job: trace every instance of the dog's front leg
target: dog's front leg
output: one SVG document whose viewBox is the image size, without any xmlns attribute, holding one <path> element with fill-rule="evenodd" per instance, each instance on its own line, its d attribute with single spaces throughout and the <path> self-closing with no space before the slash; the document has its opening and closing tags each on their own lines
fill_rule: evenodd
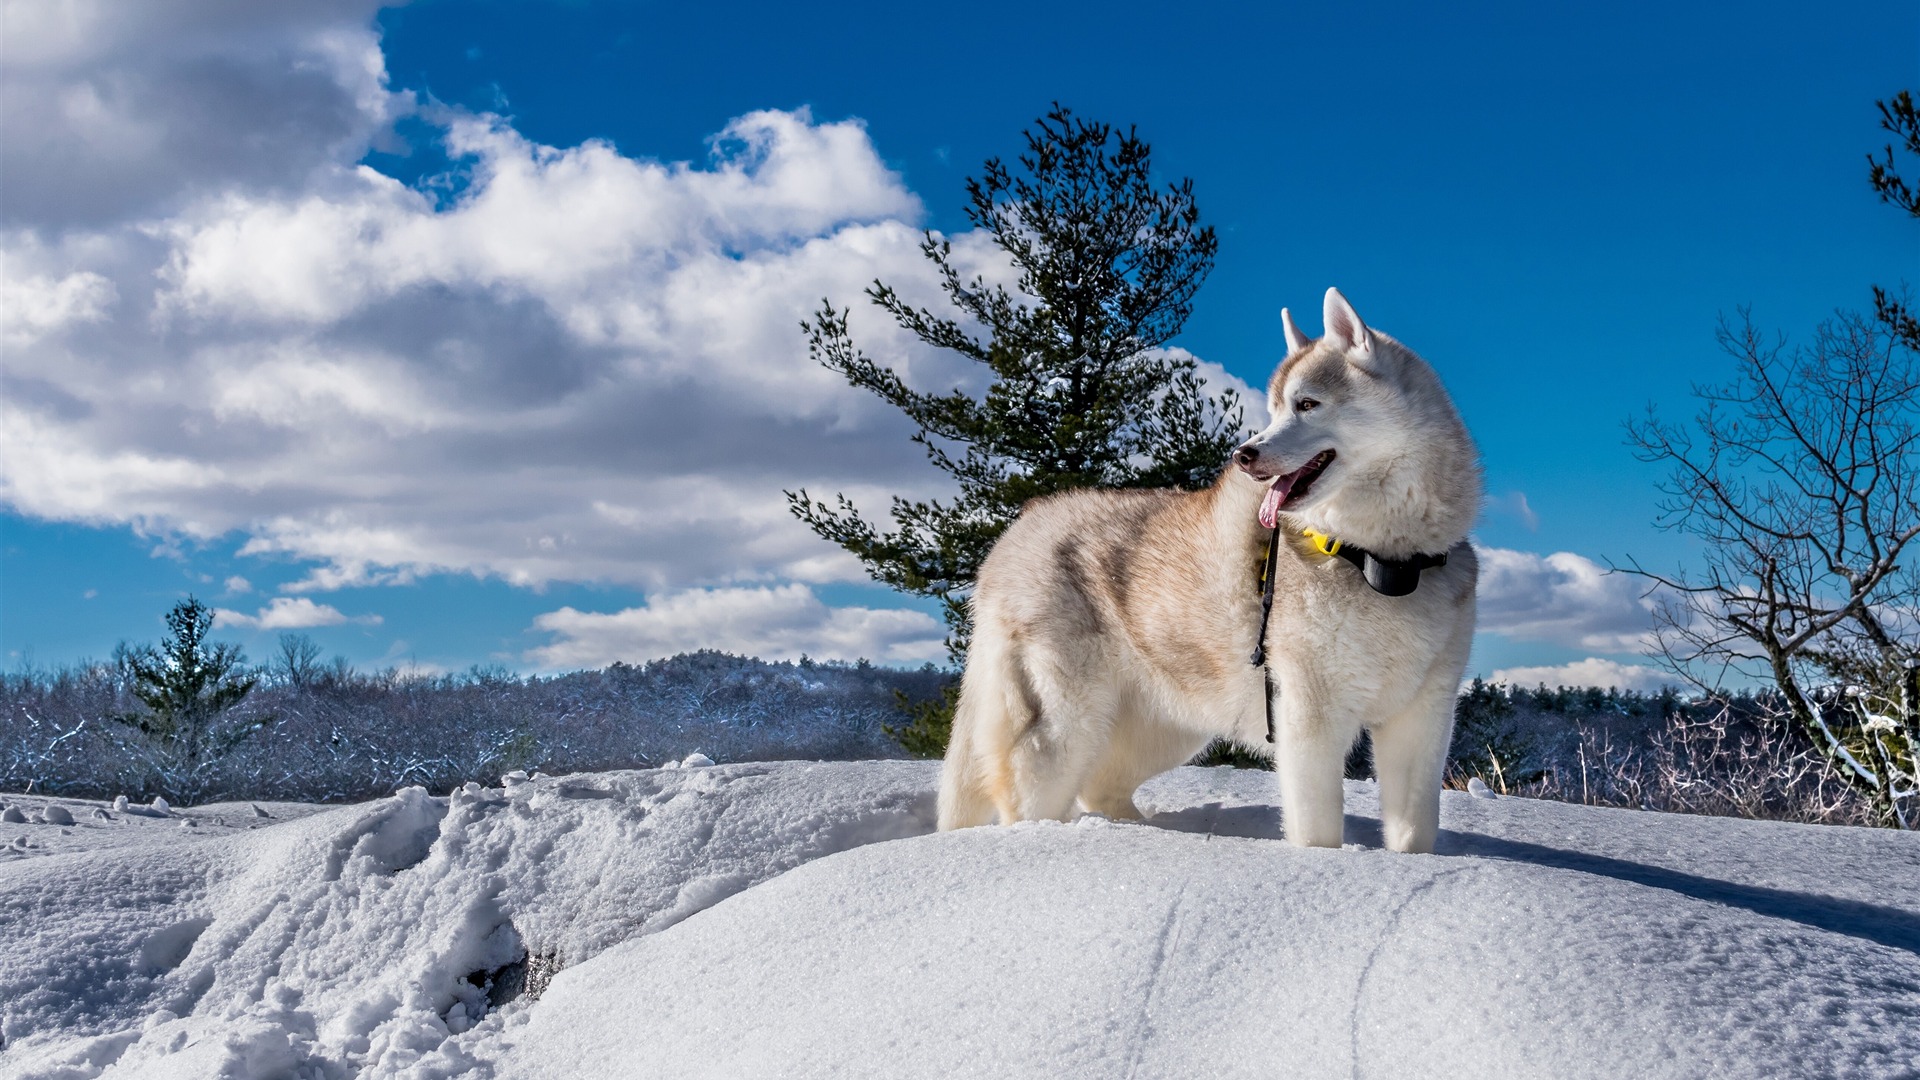
<svg viewBox="0 0 1920 1080">
<path fill-rule="evenodd" d="M 1383 839 L 1390 851 L 1432 853 L 1437 833 L 1440 790 L 1452 724 L 1452 695 L 1424 694 L 1411 707 L 1372 731 L 1374 763 L 1379 784 Z"/>
<path fill-rule="evenodd" d="M 1374 764 L 1379 787 L 1384 842 L 1390 850 L 1431 854 L 1437 837 L 1440 790 L 1450 743 L 1459 673 L 1464 663 L 1465 645 L 1455 647 L 1461 663 L 1440 662 L 1406 707 L 1372 730 Z"/>
<path fill-rule="evenodd" d="M 1339 847 L 1343 839 L 1344 812 L 1343 799 L 1344 761 L 1357 733 L 1343 724 L 1331 723 L 1321 710 L 1311 708 L 1298 694 L 1283 695 L 1277 722 L 1277 769 L 1280 786 L 1285 838 L 1298 846 Z"/>
</svg>

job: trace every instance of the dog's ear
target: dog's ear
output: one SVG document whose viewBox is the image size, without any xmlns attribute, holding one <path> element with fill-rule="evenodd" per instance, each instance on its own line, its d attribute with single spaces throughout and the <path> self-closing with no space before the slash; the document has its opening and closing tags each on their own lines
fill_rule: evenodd
<svg viewBox="0 0 1920 1080">
<path fill-rule="evenodd" d="M 1311 340 L 1299 330 L 1291 318 L 1288 308 L 1283 308 L 1281 314 L 1283 329 L 1289 355 L 1303 351 L 1311 345 Z"/>
<path fill-rule="evenodd" d="M 1375 345 L 1373 335 L 1337 288 L 1329 288 L 1325 298 L 1323 317 L 1326 335 L 1343 348 L 1349 361 L 1363 370 L 1375 375 L 1384 374 L 1380 369 L 1381 356 Z"/>
</svg>

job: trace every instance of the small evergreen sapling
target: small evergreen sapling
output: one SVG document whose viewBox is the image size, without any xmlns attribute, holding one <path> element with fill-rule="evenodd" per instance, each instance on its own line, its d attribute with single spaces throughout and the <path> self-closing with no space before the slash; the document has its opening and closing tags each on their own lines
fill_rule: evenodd
<svg viewBox="0 0 1920 1080">
<path fill-rule="evenodd" d="M 243 651 L 236 645 L 207 641 L 214 614 L 193 596 L 174 605 L 166 617 L 169 632 L 157 650 L 151 646 L 122 652 L 121 663 L 130 683 L 130 691 L 145 709 L 141 712 L 114 716 L 114 720 L 141 733 L 153 755 L 162 792 L 189 799 L 199 794 L 207 784 L 206 768 L 227 755 L 272 721 L 272 716 L 252 717 L 235 723 L 226 715 L 246 698 L 258 682 L 257 676 L 245 673 Z"/>
</svg>

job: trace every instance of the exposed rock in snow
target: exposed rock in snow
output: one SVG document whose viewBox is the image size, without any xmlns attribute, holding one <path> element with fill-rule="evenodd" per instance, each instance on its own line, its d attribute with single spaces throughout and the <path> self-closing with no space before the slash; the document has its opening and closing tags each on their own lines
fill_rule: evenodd
<svg viewBox="0 0 1920 1080">
<path fill-rule="evenodd" d="M 0 855 L 0 1076 L 73 1080 L 132 1077 L 697 1077 L 1426 1076 L 1895 1076 L 1914 1072 L 1920 980 L 1920 839 L 1909 834 L 1659 815 L 1447 793 L 1438 856 L 1381 852 L 1373 785 L 1348 784 L 1348 849 L 1310 852 L 1281 843 L 1270 774 L 1184 768 L 1150 783 L 1138 799 L 1150 823 L 1033 824 L 931 835 L 936 765 L 911 762 L 731 765 L 548 778 L 435 798 L 415 788 L 372 803 L 321 811 L 278 804 L 265 824 L 244 804 L 194 808 L 192 831 L 134 817 L 36 833 L 39 849 Z"/>
</svg>

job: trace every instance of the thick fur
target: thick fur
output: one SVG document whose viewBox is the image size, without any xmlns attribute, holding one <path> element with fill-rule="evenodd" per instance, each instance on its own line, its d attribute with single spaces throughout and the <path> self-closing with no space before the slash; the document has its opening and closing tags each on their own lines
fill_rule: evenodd
<svg viewBox="0 0 1920 1080">
<path fill-rule="evenodd" d="M 1255 580 L 1269 534 L 1257 518 L 1269 485 L 1330 448 L 1337 456 L 1302 498 L 1283 508 L 1275 606 L 1264 634 L 1275 683 L 1276 753 L 1286 836 L 1298 845 L 1337 846 L 1342 842 L 1342 763 L 1362 729 L 1371 731 L 1386 843 L 1397 851 L 1432 851 L 1454 700 L 1472 636 L 1477 562 L 1466 540 L 1482 491 L 1476 450 L 1438 378 L 1424 361 L 1392 339 L 1367 328 L 1336 290 L 1328 291 L 1325 338 L 1308 341 L 1283 312 L 1289 353 L 1269 384 L 1273 424 L 1245 444 L 1212 487 L 1203 491 L 1082 491 L 1035 501 L 1007 531 L 983 563 L 972 602 L 975 631 L 941 783 L 940 828 L 1070 817 L 1078 806 L 1115 818 L 1139 818 L 1132 795 L 1143 780 L 1186 761 L 1218 735 L 1256 749 L 1267 747 L 1262 671 L 1249 663 L 1260 619 Z M 1389 558 L 1446 551 L 1447 566 L 1425 571 L 1414 594 L 1395 598 L 1373 592 L 1350 563 L 1318 554 L 1300 533 L 1309 526 Z"/>
</svg>

